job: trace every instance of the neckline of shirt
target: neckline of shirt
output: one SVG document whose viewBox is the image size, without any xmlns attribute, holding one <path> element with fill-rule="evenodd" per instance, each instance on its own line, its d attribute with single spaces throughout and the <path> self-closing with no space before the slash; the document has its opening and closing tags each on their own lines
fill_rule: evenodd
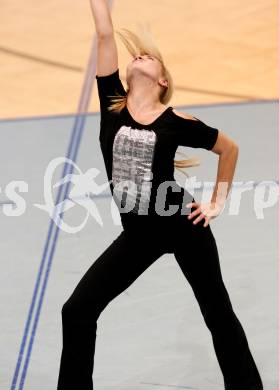
<svg viewBox="0 0 279 390">
<path fill-rule="evenodd" d="M 124 108 L 126 111 L 126 112 L 131 120 L 137 125 L 139 126 L 148 127 L 152 126 L 168 112 L 168 111 L 173 109 L 173 107 L 171 106 L 169 106 L 155 118 L 155 120 L 148 124 L 144 124 L 139 122 L 134 119 L 129 110 L 126 104 Z"/>
</svg>

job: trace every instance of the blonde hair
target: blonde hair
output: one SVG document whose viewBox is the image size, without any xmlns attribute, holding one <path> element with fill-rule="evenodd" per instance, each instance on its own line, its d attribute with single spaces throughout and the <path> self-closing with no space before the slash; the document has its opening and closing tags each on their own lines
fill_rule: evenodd
<svg viewBox="0 0 279 390">
<path fill-rule="evenodd" d="M 162 68 L 163 77 L 167 80 L 168 84 L 166 87 L 162 87 L 162 90 L 159 96 L 159 99 L 162 104 L 167 104 L 170 100 L 174 91 L 174 86 L 172 77 L 164 61 L 162 54 L 154 42 L 150 29 L 146 25 L 138 24 L 140 32 L 137 34 L 126 28 L 121 28 L 122 32 L 119 30 L 114 30 L 120 37 L 125 46 L 131 55 L 134 57 L 139 54 L 142 55 L 151 55 L 160 61 Z M 127 95 L 116 94 L 118 95 L 110 95 L 112 104 L 108 108 L 109 111 L 120 112 L 127 104 L 127 99 L 129 91 L 129 87 L 127 87 Z M 200 165 L 200 160 L 196 158 L 189 158 L 191 159 L 178 160 L 174 160 L 174 167 L 187 176 L 190 176 L 181 168 L 191 167 Z M 176 152 L 182 154 L 184 153 Z"/>
</svg>

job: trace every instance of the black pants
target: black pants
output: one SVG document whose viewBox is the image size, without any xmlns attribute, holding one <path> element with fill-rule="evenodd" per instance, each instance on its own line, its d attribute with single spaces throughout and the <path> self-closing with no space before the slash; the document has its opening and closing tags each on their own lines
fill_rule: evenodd
<svg viewBox="0 0 279 390">
<path fill-rule="evenodd" d="M 190 285 L 196 298 L 206 325 L 211 333 L 216 356 L 223 375 L 225 390 L 262 390 L 263 386 L 259 373 L 250 351 L 245 333 L 234 311 L 227 291 L 222 278 L 216 243 L 210 225 L 203 227 L 203 220 L 195 225 L 185 215 L 177 217 L 158 217 L 154 219 L 147 216 L 137 216 L 137 222 L 123 223 L 124 228 L 119 235 L 93 263 L 82 278 L 67 301 L 63 305 L 62 314 L 63 344 L 57 390 L 93 390 L 92 376 L 93 372 L 97 325 L 97 320 L 104 308 L 117 296 L 131 285 L 147 268 L 165 253 L 173 253 L 178 264 Z"/>
</svg>

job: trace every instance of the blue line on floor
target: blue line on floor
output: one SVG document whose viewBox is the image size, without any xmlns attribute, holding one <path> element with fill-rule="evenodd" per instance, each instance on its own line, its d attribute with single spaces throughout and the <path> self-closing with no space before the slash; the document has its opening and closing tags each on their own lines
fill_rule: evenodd
<svg viewBox="0 0 279 390">
<path fill-rule="evenodd" d="M 25 361 L 19 385 L 19 389 L 22 390 L 23 388 L 31 353 L 44 296 L 46 289 L 48 278 L 54 254 L 59 233 L 59 227 L 55 225 L 53 219 L 51 219 L 40 265 L 26 322 L 15 371 L 12 381 L 11 390 L 15 389 L 24 352 L 33 314 L 38 293 L 42 277 L 45 264 L 47 262 L 46 270 L 37 310 L 35 314 L 35 318 L 31 333 Z M 96 71 L 96 39 L 94 39 L 90 57 L 88 64 L 78 108 L 78 113 L 83 112 L 83 113 L 87 110 L 89 103 Z M 67 153 L 67 157 L 73 161 L 75 161 L 83 132 L 86 115 L 82 115 L 75 116 L 75 121 L 70 140 Z M 70 184 L 68 181 L 63 195 L 64 186 L 59 187 L 57 199 L 55 204 L 59 203 L 67 198 L 68 191 Z M 62 178 L 70 171 L 67 168 L 69 163 L 64 163 Z M 70 165 L 70 170 L 72 170 L 74 166 Z M 52 242 L 51 241 L 53 234 L 54 231 L 54 236 Z M 49 254 L 47 259 L 48 252 Z"/>
</svg>

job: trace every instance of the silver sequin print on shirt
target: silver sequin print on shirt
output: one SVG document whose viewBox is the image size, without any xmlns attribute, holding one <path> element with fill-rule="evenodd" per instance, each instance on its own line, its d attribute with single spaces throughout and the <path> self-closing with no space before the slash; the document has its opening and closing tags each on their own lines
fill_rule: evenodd
<svg viewBox="0 0 279 390">
<path fill-rule="evenodd" d="M 114 193 L 122 203 L 121 212 L 127 212 L 131 211 L 140 214 L 147 214 L 150 198 L 152 174 L 152 166 L 154 155 L 154 150 L 157 139 L 156 133 L 152 130 L 138 129 L 123 125 L 117 132 L 113 144 L 113 157 L 112 178 L 114 189 Z"/>
</svg>

